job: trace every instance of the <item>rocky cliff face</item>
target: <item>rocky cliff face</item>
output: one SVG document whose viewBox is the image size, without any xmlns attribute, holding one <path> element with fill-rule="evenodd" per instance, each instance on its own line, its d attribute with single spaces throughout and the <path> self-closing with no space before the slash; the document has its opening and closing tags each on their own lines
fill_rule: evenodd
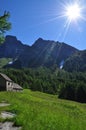
<svg viewBox="0 0 86 130">
<path fill-rule="evenodd" d="M 29 46 L 27 46 L 23 45 L 21 41 L 18 41 L 16 37 L 14 36 L 6 36 L 5 41 L 1 46 L 0 44 L 0 58 L 6 57 L 7 58 L 15 58 L 21 54 L 24 50 L 25 48 L 29 48 Z"/>
<path fill-rule="evenodd" d="M 16 37 L 12 36 L 6 36 L 5 42 L 1 45 L 0 46 L 0 57 L 2 57 L 13 58 L 13 62 L 14 64 L 16 60 L 20 62 L 18 63 L 21 63 L 21 67 L 36 67 L 43 66 L 50 67 L 54 65 L 57 65 L 59 68 L 62 62 L 63 64 L 66 60 L 68 58 L 73 54 L 78 51 L 77 49 L 64 43 L 57 42 L 48 40 L 44 40 L 41 38 L 38 39 L 31 47 L 26 45 L 22 44 L 22 42 L 18 41 Z"/>
</svg>

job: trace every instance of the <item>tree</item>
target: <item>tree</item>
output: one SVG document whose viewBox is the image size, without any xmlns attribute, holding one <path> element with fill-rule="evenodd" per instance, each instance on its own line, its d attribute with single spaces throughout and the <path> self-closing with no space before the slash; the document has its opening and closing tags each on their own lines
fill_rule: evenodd
<svg viewBox="0 0 86 130">
<path fill-rule="evenodd" d="M 66 82 L 65 84 L 61 89 L 59 93 L 59 98 L 61 98 L 71 100 L 75 100 L 75 84 L 71 82 Z"/>
<path fill-rule="evenodd" d="M 83 103 L 86 103 L 86 84 L 85 83 L 81 83 L 78 85 L 77 92 L 77 97 L 76 101 Z"/>
<path fill-rule="evenodd" d="M 8 20 L 10 16 L 9 12 L 6 12 L 6 10 L 2 16 L 0 16 L 0 42 L 1 44 L 4 40 L 4 33 L 7 31 L 11 28 L 11 24 L 12 23 L 8 22 Z"/>
</svg>

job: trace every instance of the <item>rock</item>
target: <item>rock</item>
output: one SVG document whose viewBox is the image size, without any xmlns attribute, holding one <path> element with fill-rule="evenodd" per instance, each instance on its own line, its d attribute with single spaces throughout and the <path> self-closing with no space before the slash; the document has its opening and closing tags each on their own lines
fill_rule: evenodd
<svg viewBox="0 0 86 130">
<path fill-rule="evenodd" d="M 3 122 L 5 123 L 0 123 L 0 130 L 21 130 L 21 127 L 14 127 L 13 124 L 15 123 L 11 122 Z"/>
</svg>

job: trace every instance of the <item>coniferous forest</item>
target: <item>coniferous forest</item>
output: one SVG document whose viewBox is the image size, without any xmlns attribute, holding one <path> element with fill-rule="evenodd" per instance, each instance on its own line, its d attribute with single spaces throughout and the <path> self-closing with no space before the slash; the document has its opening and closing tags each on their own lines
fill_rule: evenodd
<svg viewBox="0 0 86 130">
<path fill-rule="evenodd" d="M 1 69 L 0 71 L 8 75 L 12 80 L 20 85 L 24 88 L 28 88 L 34 91 L 40 91 L 46 93 L 52 94 L 56 94 L 59 98 L 65 99 L 72 100 L 84 103 L 85 101 L 86 103 L 86 72 L 69 72 L 55 68 L 54 67 L 49 69 L 45 67 L 40 67 L 38 68 L 34 68 L 24 69 L 18 70 L 20 69 Z"/>
</svg>

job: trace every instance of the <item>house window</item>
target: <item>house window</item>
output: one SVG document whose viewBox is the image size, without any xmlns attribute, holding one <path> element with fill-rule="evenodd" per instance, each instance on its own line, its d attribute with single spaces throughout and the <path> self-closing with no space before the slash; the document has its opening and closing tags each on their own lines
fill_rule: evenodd
<svg viewBox="0 0 86 130">
<path fill-rule="evenodd" d="M 8 82 L 8 85 L 10 85 L 10 82 Z"/>
</svg>

